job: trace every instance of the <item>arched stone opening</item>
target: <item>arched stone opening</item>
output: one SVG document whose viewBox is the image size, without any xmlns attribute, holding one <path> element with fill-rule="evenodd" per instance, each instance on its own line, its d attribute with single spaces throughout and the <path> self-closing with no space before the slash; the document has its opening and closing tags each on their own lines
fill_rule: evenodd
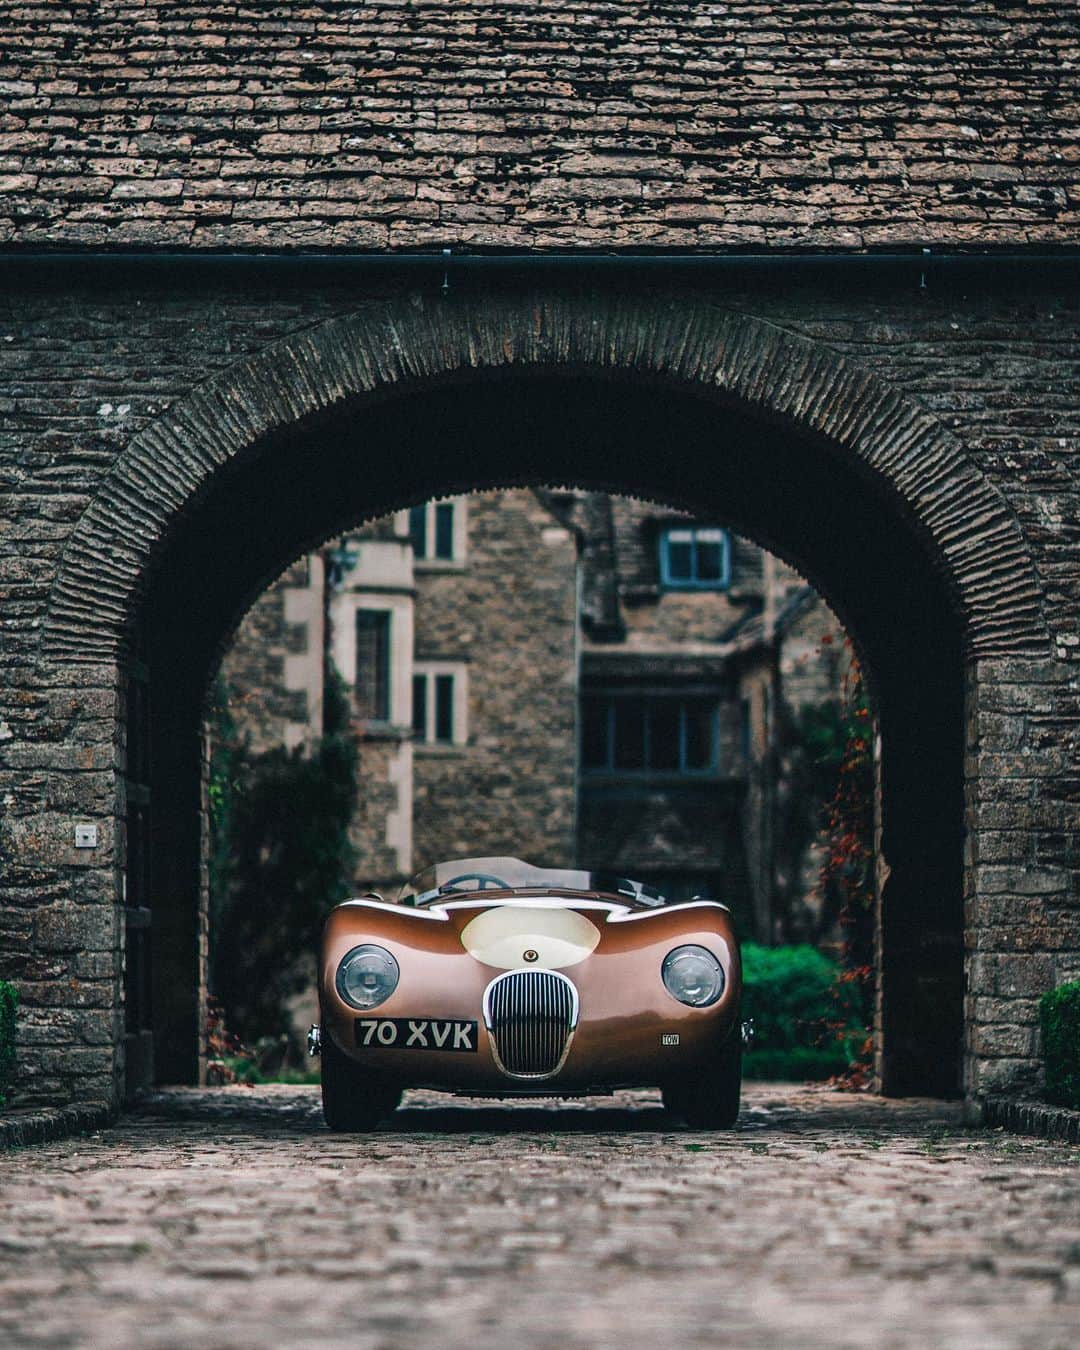
<svg viewBox="0 0 1080 1350">
<path fill-rule="evenodd" d="M 55 593 L 44 649 L 56 658 L 107 659 L 134 645 L 146 657 L 153 708 L 146 746 L 152 799 L 153 1001 L 159 1075 L 179 1082 L 198 1075 L 202 951 L 200 799 L 202 702 L 209 675 L 230 629 L 258 590 L 299 552 L 363 518 L 449 490 L 534 483 L 604 487 L 711 511 L 796 564 L 820 589 L 856 637 L 877 696 L 883 741 L 882 853 L 890 869 L 881 901 L 879 1067 L 886 1091 L 943 1093 L 958 1087 L 963 1029 L 964 658 L 973 654 L 1036 653 L 1045 647 L 1036 582 L 1020 535 L 1008 511 L 953 443 L 925 414 L 814 345 L 720 311 L 578 302 L 495 303 L 475 312 L 387 307 L 326 325 L 256 359 L 186 402 L 132 446 L 72 541 Z"/>
</svg>

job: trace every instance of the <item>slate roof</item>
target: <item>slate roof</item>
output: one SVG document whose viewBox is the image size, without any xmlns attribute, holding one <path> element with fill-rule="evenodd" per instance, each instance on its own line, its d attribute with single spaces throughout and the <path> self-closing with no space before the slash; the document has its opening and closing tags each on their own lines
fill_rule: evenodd
<svg viewBox="0 0 1080 1350">
<path fill-rule="evenodd" d="M 925 242 L 966 246 L 1068 244 L 1076 239 L 1080 12 L 1074 0 L 877 0 L 763 0 L 635 5 L 596 0 L 491 3 L 315 0 L 94 0 L 94 4 L 8 0 L 0 16 L 0 244 L 128 248 L 409 250 L 448 246 L 501 249 L 870 249 Z"/>
</svg>

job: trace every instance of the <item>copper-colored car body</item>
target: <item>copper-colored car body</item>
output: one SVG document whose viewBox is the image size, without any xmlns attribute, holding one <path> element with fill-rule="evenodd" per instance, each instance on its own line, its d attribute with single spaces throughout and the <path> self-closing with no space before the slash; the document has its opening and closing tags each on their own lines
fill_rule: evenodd
<svg viewBox="0 0 1080 1350">
<path fill-rule="evenodd" d="M 327 1083 L 327 1073 L 351 1078 L 360 1122 L 378 1112 L 363 1110 L 364 1083 L 421 1086 L 478 1095 L 573 1095 L 622 1087 L 686 1085 L 707 1078 L 726 1051 L 729 1062 L 740 1037 L 741 968 L 738 947 L 727 908 L 709 899 L 669 905 L 637 883 L 610 880 L 601 889 L 589 874 L 542 871 L 514 859 L 486 858 L 441 864 L 434 874 L 447 880 L 425 893 L 414 887 L 396 905 L 371 896 L 349 901 L 333 910 L 324 929 L 319 976 L 326 1116 L 350 1117 L 334 1107 L 342 1093 Z M 668 955 L 687 946 L 710 953 L 722 972 L 721 991 L 705 1006 L 690 1006 L 670 993 L 662 973 Z M 395 988 L 374 1007 L 356 1007 L 338 975 L 350 952 L 371 946 L 391 955 L 399 973 Z"/>
</svg>

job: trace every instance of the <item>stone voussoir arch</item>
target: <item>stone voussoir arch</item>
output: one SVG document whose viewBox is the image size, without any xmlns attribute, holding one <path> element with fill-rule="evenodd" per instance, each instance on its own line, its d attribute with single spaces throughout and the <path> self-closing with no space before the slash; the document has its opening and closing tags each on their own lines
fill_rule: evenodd
<svg viewBox="0 0 1080 1350">
<path fill-rule="evenodd" d="M 275 343 L 196 388 L 131 440 L 84 512 L 64 551 L 43 629 L 44 657 L 89 664 L 118 658 L 150 564 L 177 517 L 206 490 L 218 469 L 266 435 L 351 399 L 468 372 L 520 369 L 643 373 L 721 396 L 830 443 L 888 486 L 935 556 L 962 613 L 968 650 L 973 656 L 1045 656 L 1049 643 L 1038 579 L 1023 533 L 1007 502 L 968 456 L 957 438 L 915 402 L 828 347 L 748 315 L 684 299 L 492 297 L 453 303 L 407 299 L 374 302 Z"/>
</svg>

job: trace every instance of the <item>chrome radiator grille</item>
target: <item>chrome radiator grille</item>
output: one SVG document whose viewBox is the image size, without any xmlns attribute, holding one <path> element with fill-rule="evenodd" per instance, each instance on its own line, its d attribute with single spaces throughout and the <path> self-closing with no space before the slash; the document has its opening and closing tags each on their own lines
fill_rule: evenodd
<svg viewBox="0 0 1080 1350">
<path fill-rule="evenodd" d="M 578 999 L 574 985 L 564 976 L 545 970 L 517 970 L 498 977 L 487 988 L 484 999 L 484 1019 L 492 1039 L 494 1054 L 500 1068 L 514 1077 L 546 1077 L 555 1073 L 564 1059 L 577 1021 Z"/>
</svg>

